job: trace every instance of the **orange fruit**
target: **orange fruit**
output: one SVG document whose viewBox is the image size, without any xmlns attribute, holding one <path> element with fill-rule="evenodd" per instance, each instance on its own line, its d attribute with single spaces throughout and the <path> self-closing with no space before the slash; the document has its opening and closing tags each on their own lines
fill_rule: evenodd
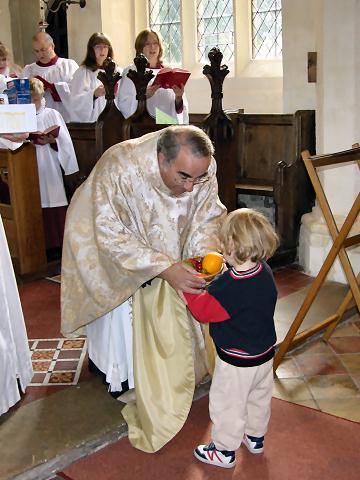
<svg viewBox="0 0 360 480">
<path fill-rule="evenodd" d="M 223 259 L 222 255 L 217 252 L 210 252 L 206 255 L 205 255 L 202 261 L 202 268 L 209 274 L 214 274 L 220 271 L 222 267 L 223 263 Z"/>
</svg>

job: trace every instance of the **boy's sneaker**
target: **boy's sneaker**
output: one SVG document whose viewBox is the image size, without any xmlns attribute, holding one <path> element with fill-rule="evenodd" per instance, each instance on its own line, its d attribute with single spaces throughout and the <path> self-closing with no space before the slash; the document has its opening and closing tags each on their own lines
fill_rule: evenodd
<svg viewBox="0 0 360 480">
<path fill-rule="evenodd" d="M 224 468 L 231 468 L 235 466 L 235 451 L 218 450 L 213 442 L 212 442 L 207 445 L 198 445 L 194 452 L 195 457 L 202 462 L 212 465 L 217 466 Z"/>
<path fill-rule="evenodd" d="M 254 454 L 259 454 L 263 452 L 264 448 L 263 444 L 264 440 L 264 436 L 260 437 L 251 436 L 245 434 L 243 440 L 244 445 L 245 445 L 250 452 Z"/>
</svg>

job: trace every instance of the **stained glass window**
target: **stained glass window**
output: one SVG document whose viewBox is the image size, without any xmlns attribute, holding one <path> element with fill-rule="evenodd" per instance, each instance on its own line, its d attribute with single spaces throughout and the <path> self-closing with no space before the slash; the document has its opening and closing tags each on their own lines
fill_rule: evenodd
<svg viewBox="0 0 360 480">
<path fill-rule="evenodd" d="M 282 54 L 282 23 L 281 0 L 252 0 L 252 35 L 253 59 L 280 58 Z"/>
<path fill-rule="evenodd" d="M 211 48 L 218 47 L 223 54 L 223 60 L 227 62 L 234 61 L 234 31 L 233 4 L 233 0 L 197 0 L 197 23 L 199 63 L 206 63 L 208 60 L 208 54 Z"/>
<path fill-rule="evenodd" d="M 182 64 L 182 47 L 181 24 L 180 0 L 149 0 L 149 20 L 150 28 L 161 34 L 163 40 L 164 48 L 164 59 L 166 64 Z"/>
</svg>

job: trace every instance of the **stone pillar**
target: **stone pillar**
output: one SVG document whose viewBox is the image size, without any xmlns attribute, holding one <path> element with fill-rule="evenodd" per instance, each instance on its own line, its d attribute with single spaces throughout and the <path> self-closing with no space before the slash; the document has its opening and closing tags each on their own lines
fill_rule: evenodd
<svg viewBox="0 0 360 480">
<path fill-rule="evenodd" d="M 135 0 L 131 2 L 127 0 L 92 0 L 87 2 L 86 7 L 82 9 L 74 5 L 69 7 L 67 13 L 69 52 L 69 57 L 74 59 L 80 64 L 85 57 L 87 41 L 94 32 L 102 32 L 110 37 L 114 50 L 115 58 L 115 62 L 122 67 L 126 66 L 133 62 L 135 55 L 134 43 L 136 34 L 134 26 L 139 24 L 139 31 L 147 26 L 143 19 L 144 15 L 143 8 L 140 9 L 139 0 Z"/>
</svg>

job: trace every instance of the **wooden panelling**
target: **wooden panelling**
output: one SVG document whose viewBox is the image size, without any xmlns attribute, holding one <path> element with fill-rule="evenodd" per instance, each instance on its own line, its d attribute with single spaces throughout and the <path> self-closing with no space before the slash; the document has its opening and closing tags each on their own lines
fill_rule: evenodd
<svg viewBox="0 0 360 480">
<path fill-rule="evenodd" d="M 46 263 L 45 245 L 37 165 L 35 149 L 31 144 L 27 143 L 17 150 L 13 151 L 0 149 L 0 167 L 6 172 L 10 195 L 10 205 L 0 204 L 0 209 L 8 242 L 16 273 L 23 274 L 41 271 L 45 269 Z"/>
</svg>

